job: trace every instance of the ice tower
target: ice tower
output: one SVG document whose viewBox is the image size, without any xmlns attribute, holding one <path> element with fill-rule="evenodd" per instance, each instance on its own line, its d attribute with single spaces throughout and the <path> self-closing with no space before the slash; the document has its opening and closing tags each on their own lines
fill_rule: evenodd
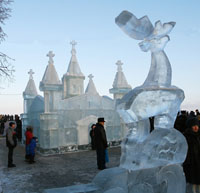
<svg viewBox="0 0 200 193">
<path fill-rule="evenodd" d="M 22 132 L 23 134 L 26 130 L 26 128 L 29 124 L 28 113 L 30 112 L 31 106 L 35 98 L 38 94 L 37 95 L 37 91 L 33 77 L 34 72 L 33 71 L 31 68 L 29 72 L 28 71 L 29 77 L 29 79 L 26 87 L 24 93 L 23 91 L 24 107 L 24 112 L 25 113 L 21 114 L 22 122 Z M 25 140 L 24 137 L 24 135 L 22 135 L 23 140 Z"/>
<path fill-rule="evenodd" d="M 113 94 L 114 97 L 112 98 L 116 99 L 120 99 L 132 89 L 132 88 L 128 83 L 124 74 L 122 68 L 123 63 L 119 60 L 116 62 L 117 68 L 117 74 L 116 72 L 115 78 L 113 84 L 113 88 L 108 91 Z"/>
<path fill-rule="evenodd" d="M 71 57 L 68 68 L 67 73 L 63 75 L 62 82 L 63 80 L 63 95 L 64 99 L 80 95 L 84 93 L 84 81 L 85 77 L 81 71 L 81 70 L 78 63 L 76 55 L 75 45 L 78 44 L 74 41 L 71 42 L 72 47 L 71 54 L 72 54 Z"/>
</svg>

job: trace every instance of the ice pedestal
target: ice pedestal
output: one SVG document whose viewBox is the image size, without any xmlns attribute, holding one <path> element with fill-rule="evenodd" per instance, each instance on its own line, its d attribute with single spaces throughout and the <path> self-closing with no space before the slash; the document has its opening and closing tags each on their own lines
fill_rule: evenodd
<svg viewBox="0 0 200 193">
<path fill-rule="evenodd" d="M 112 193 L 110 192 L 117 193 L 176 193 L 185 192 L 185 180 L 183 170 L 181 166 L 177 164 L 167 165 L 163 167 L 155 167 L 143 169 L 136 170 L 132 170 L 124 169 L 119 167 L 105 170 L 99 173 L 95 178 L 92 183 L 96 185 L 100 189 L 95 192 L 102 193 Z"/>
<path fill-rule="evenodd" d="M 84 184 L 73 186 L 66 187 L 62 188 L 48 189 L 43 192 L 46 193 L 177 193 L 181 193 L 185 192 L 185 180 L 183 170 L 180 165 L 175 164 L 173 165 L 169 165 L 162 167 L 155 167 L 139 170 L 130 170 L 118 167 L 104 170 L 98 174 L 90 184 Z"/>
</svg>

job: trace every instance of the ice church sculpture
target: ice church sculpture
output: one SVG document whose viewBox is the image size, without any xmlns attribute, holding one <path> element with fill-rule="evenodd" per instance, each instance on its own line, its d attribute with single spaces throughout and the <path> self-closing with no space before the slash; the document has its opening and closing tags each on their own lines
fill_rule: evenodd
<svg viewBox="0 0 200 193">
<path fill-rule="evenodd" d="M 128 83 L 121 67 L 122 62 L 117 62 L 119 67 L 114 79 L 113 88 L 109 90 L 113 95 L 113 99 L 107 96 L 102 96 L 98 93 L 98 89 L 95 85 L 92 74 L 88 75 L 89 80 L 86 89 L 84 87 L 84 82 L 85 76 L 81 70 L 77 57 L 75 46 L 77 43 L 72 41 L 71 57 L 66 71 L 61 78 L 59 76 L 56 70 L 56 65 L 54 61 L 55 54 L 51 50 L 47 55 L 48 59 L 48 63 L 42 79 L 39 88 L 43 93 L 44 98 L 38 94 L 33 77 L 33 70 L 29 72 L 30 77 L 25 90 L 23 93 L 24 103 L 24 113 L 21 114 L 22 120 L 23 133 L 25 133 L 27 125 L 32 125 L 34 129 L 34 135 L 38 137 L 39 141 L 38 145 L 41 154 L 53 154 L 90 149 L 90 138 L 89 134 L 92 124 L 96 123 L 98 117 L 104 117 L 107 121 L 106 128 L 108 141 L 110 146 L 119 145 L 122 140 L 127 133 L 127 128 L 122 119 L 121 120 L 115 107 L 116 101 L 121 98 L 132 89 Z M 23 134 L 23 140 L 25 140 L 25 136 Z"/>
</svg>

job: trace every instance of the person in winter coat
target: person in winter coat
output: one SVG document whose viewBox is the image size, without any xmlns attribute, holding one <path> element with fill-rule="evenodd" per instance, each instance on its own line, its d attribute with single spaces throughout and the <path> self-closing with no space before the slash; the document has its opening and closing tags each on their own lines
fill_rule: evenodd
<svg viewBox="0 0 200 193">
<path fill-rule="evenodd" d="M 31 141 L 33 137 L 33 128 L 30 126 L 28 126 L 25 133 L 26 140 L 25 145 L 25 153 L 26 151 L 25 157 L 25 161 L 28 161 L 29 163 L 30 159 L 30 149 L 29 151 Z"/>
<path fill-rule="evenodd" d="M 9 168 L 13 167 L 17 167 L 15 166 L 17 165 L 13 164 L 13 151 L 14 149 L 17 145 L 17 139 L 16 134 L 14 130 L 16 126 L 17 125 L 13 122 L 10 122 L 9 125 L 8 129 L 6 131 L 6 144 L 8 148 L 8 166 Z"/>
<path fill-rule="evenodd" d="M 186 159 L 184 163 L 183 162 L 183 167 L 186 178 L 187 186 L 187 193 L 195 193 L 198 191 L 200 191 L 200 137 L 199 122 L 197 118 L 191 118 L 187 120 L 187 128 L 184 134 L 188 144 L 188 150 Z"/>
<path fill-rule="evenodd" d="M 35 159 L 34 161 L 35 156 L 36 142 L 37 138 L 35 137 L 33 137 L 30 142 L 29 147 L 29 152 L 30 158 L 29 163 L 31 164 L 35 163 Z"/>
<path fill-rule="evenodd" d="M 95 150 L 96 149 L 95 144 L 95 140 L 94 131 L 96 127 L 96 125 L 94 124 L 92 124 L 90 132 L 91 142 L 92 150 Z"/>
<path fill-rule="evenodd" d="M 97 165 L 99 170 L 102 170 L 106 168 L 105 163 L 105 151 L 108 146 L 107 144 L 107 140 L 105 131 L 104 126 L 104 118 L 98 118 L 98 124 L 97 122 L 96 127 L 94 131 L 95 135 L 95 142 L 97 158 Z"/>
<path fill-rule="evenodd" d="M 186 129 L 186 122 L 188 118 L 187 119 L 187 115 L 186 111 L 181 111 L 181 114 L 177 116 L 176 120 L 174 124 L 174 128 L 176 128 L 178 130 L 182 133 L 184 133 Z"/>
</svg>

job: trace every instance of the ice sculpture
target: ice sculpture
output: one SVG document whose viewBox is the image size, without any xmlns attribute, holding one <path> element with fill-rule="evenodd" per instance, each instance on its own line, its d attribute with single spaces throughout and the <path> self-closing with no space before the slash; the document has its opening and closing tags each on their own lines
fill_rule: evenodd
<svg viewBox="0 0 200 193">
<path fill-rule="evenodd" d="M 93 192 L 97 193 L 185 193 L 186 186 L 185 177 L 181 165 L 185 159 L 187 151 L 187 144 L 183 135 L 173 128 L 174 123 L 177 113 L 180 109 L 180 105 L 184 99 L 184 92 L 180 89 L 171 85 L 172 72 L 170 63 L 163 49 L 169 40 L 168 35 L 175 25 L 175 21 L 163 24 L 159 21 L 156 22 L 154 28 L 147 15 L 138 20 L 131 12 L 123 11 L 116 19 L 116 24 L 127 34 L 132 38 L 143 41 L 138 44 L 143 51 L 151 51 L 151 66 L 147 77 L 142 86 L 137 87 L 125 95 L 119 102 L 117 108 L 120 115 L 129 128 L 129 132 L 122 143 L 122 153 L 119 167 L 104 170 L 95 177 L 91 184 L 85 185 L 84 192 L 92 192 L 89 187 L 93 186 Z M 150 133 L 149 117 L 154 117 L 154 126 L 155 130 Z"/>
<path fill-rule="evenodd" d="M 180 108 L 180 105 L 184 99 L 184 92 L 180 89 L 171 85 L 172 72 L 170 63 L 163 49 L 169 40 L 169 34 L 175 25 L 175 22 L 171 22 L 162 24 L 159 20 L 156 22 L 154 28 L 147 16 L 138 19 L 131 13 L 127 11 L 123 11 L 116 19 L 116 24 L 127 34 L 132 38 L 143 41 L 138 44 L 143 51 L 151 51 L 151 66 L 147 77 L 142 86 L 137 87 L 124 96 L 117 108 L 120 115 L 129 127 L 129 133 L 122 143 L 122 153 L 120 163 L 120 167 L 130 170 L 141 170 L 147 168 L 164 167 L 167 165 L 173 165 L 172 170 L 170 175 L 176 178 L 176 175 L 183 173 L 182 169 L 178 165 L 174 165 L 183 163 L 185 159 L 187 151 L 187 144 L 182 134 L 174 129 L 173 127 L 176 116 Z M 144 126 L 150 117 L 154 117 L 154 126 L 155 130 L 150 134 L 148 133 L 149 129 L 149 126 Z M 170 182 L 166 187 L 166 191 L 165 192 L 176 187 L 170 187 Z M 184 183 L 180 185 L 185 187 L 185 183 Z M 184 192 L 177 189 L 177 192 Z M 183 176 L 182 182 L 184 182 L 184 175 Z M 178 182 L 176 186 L 180 186 Z"/>
<path fill-rule="evenodd" d="M 100 192 L 148 193 L 184 193 L 186 185 L 185 178 L 181 165 L 185 159 L 187 151 L 187 144 L 183 135 L 173 128 L 174 122 L 177 114 L 180 108 L 180 105 L 184 99 L 184 92 L 180 89 L 171 85 L 172 71 L 170 63 L 164 51 L 164 48 L 169 40 L 168 35 L 175 25 L 175 21 L 163 24 L 159 21 L 156 22 L 154 28 L 147 15 L 138 20 L 131 12 L 123 11 L 115 20 L 117 25 L 127 34 L 132 38 L 143 41 L 138 44 L 142 51 L 151 51 L 151 66 L 147 78 L 141 86 L 137 87 L 124 96 L 118 104 L 117 108 L 120 115 L 129 128 L 129 132 L 122 143 L 122 153 L 120 163 L 120 167 L 106 170 L 97 175 L 93 182 L 103 189 Z M 154 131 L 150 133 L 149 117 L 154 117 Z"/>
</svg>

